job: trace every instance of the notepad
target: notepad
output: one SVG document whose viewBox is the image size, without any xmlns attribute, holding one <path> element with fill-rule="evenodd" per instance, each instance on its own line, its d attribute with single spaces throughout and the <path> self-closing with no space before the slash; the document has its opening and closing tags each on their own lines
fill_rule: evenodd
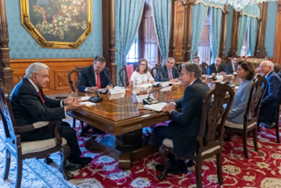
<svg viewBox="0 0 281 188">
<path fill-rule="evenodd" d="M 85 97 L 80 97 L 80 100 L 85 101 L 83 100 L 87 100 L 91 97 L 89 96 L 83 96 Z"/>
<path fill-rule="evenodd" d="M 144 104 L 143 109 L 155 111 L 159 112 L 163 110 L 161 109 L 168 103 L 164 102 L 159 103 L 150 105 L 145 105 Z"/>
<path fill-rule="evenodd" d="M 117 87 L 115 87 L 111 89 L 109 89 L 109 92 L 112 94 L 121 94 L 126 92 L 125 88 L 123 87 L 115 86 Z"/>
</svg>

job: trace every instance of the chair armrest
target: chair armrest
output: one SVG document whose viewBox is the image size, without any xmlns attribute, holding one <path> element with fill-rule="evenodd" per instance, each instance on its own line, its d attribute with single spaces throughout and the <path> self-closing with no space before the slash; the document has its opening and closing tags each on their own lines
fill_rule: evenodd
<svg viewBox="0 0 281 188">
<path fill-rule="evenodd" d="M 18 133 L 30 131 L 35 130 L 39 128 L 41 128 L 45 126 L 52 126 L 59 125 L 61 121 L 57 120 L 52 120 L 54 121 L 41 121 L 34 123 L 30 125 L 18 126 L 14 126 L 14 129 L 16 133 Z"/>
</svg>

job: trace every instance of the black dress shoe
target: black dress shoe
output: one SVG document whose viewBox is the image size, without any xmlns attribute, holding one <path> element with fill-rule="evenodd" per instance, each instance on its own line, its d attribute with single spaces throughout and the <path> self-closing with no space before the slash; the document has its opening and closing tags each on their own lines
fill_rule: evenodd
<svg viewBox="0 0 281 188">
<path fill-rule="evenodd" d="M 91 162 L 92 160 L 92 158 L 88 157 L 77 157 L 79 158 L 72 159 L 68 159 L 71 163 L 83 165 L 85 165 Z"/>
<path fill-rule="evenodd" d="M 274 121 L 273 123 L 269 124 L 271 123 L 266 124 L 265 127 L 265 128 L 272 129 L 270 128 L 275 128 L 276 125 Z"/>
<path fill-rule="evenodd" d="M 68 160 L 66 160 L 66 167 L 65 165 L 66 170 L 71 171 L 77 170 L 83 167 L 84 166 L 86 165 L 77 164 L 73 163 Z"/>
<path fill-rule="evenodd" d="M 191 160 L 189 160 L 186 164 L 187 167 L 191 167 L 195 165 L 195 163 Z"/>
<path fill-rule="evenodd" d="M 44 159 L 44 162 L 49 165 L 50 164 L 54 162 L 51 158 L 47 157 Z"/>
<path fill-rule="evenodd" d="M 174 174 L 178 174 L 182 173 L 181 170 L 180 166 L 175 166 L 169 165 L 168 170 L 167 174 L 168 173 Z M 157 170 L 161 172 L 165 171 L 164 170 L 164 165 L 158 164 L 155 166 L 156 170 Z"/>
</svg>

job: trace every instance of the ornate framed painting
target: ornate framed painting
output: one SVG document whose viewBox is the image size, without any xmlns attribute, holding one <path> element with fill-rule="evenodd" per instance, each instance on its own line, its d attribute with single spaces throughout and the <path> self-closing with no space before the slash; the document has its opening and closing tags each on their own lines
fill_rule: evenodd
<svg viewBox="0 0 281 188">
<path fill-rule="evenodd" d="M 26 29 L 40 45 L 44 48 L 67 48 L 74 49 L 78 48 L 89 35 L 92 30 L 92 0 L 20 0 L 21 16 L 21 23 Z"/>
</svg>

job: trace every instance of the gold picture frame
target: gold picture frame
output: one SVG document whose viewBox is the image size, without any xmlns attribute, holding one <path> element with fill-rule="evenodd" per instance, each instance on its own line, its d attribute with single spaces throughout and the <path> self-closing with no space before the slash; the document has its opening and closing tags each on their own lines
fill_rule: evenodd
<svg viewBox="0 0 281 188">
<path fill-rule="evenodd" d="M 57 48 L 72 49 L 76 49 L 82 44 L 92 31 L 92 0 L 20 0 L 21 18 L 21 22 L 24 27 L 40 45 L 41 47 L 46 48 Z"/>
</svg>

